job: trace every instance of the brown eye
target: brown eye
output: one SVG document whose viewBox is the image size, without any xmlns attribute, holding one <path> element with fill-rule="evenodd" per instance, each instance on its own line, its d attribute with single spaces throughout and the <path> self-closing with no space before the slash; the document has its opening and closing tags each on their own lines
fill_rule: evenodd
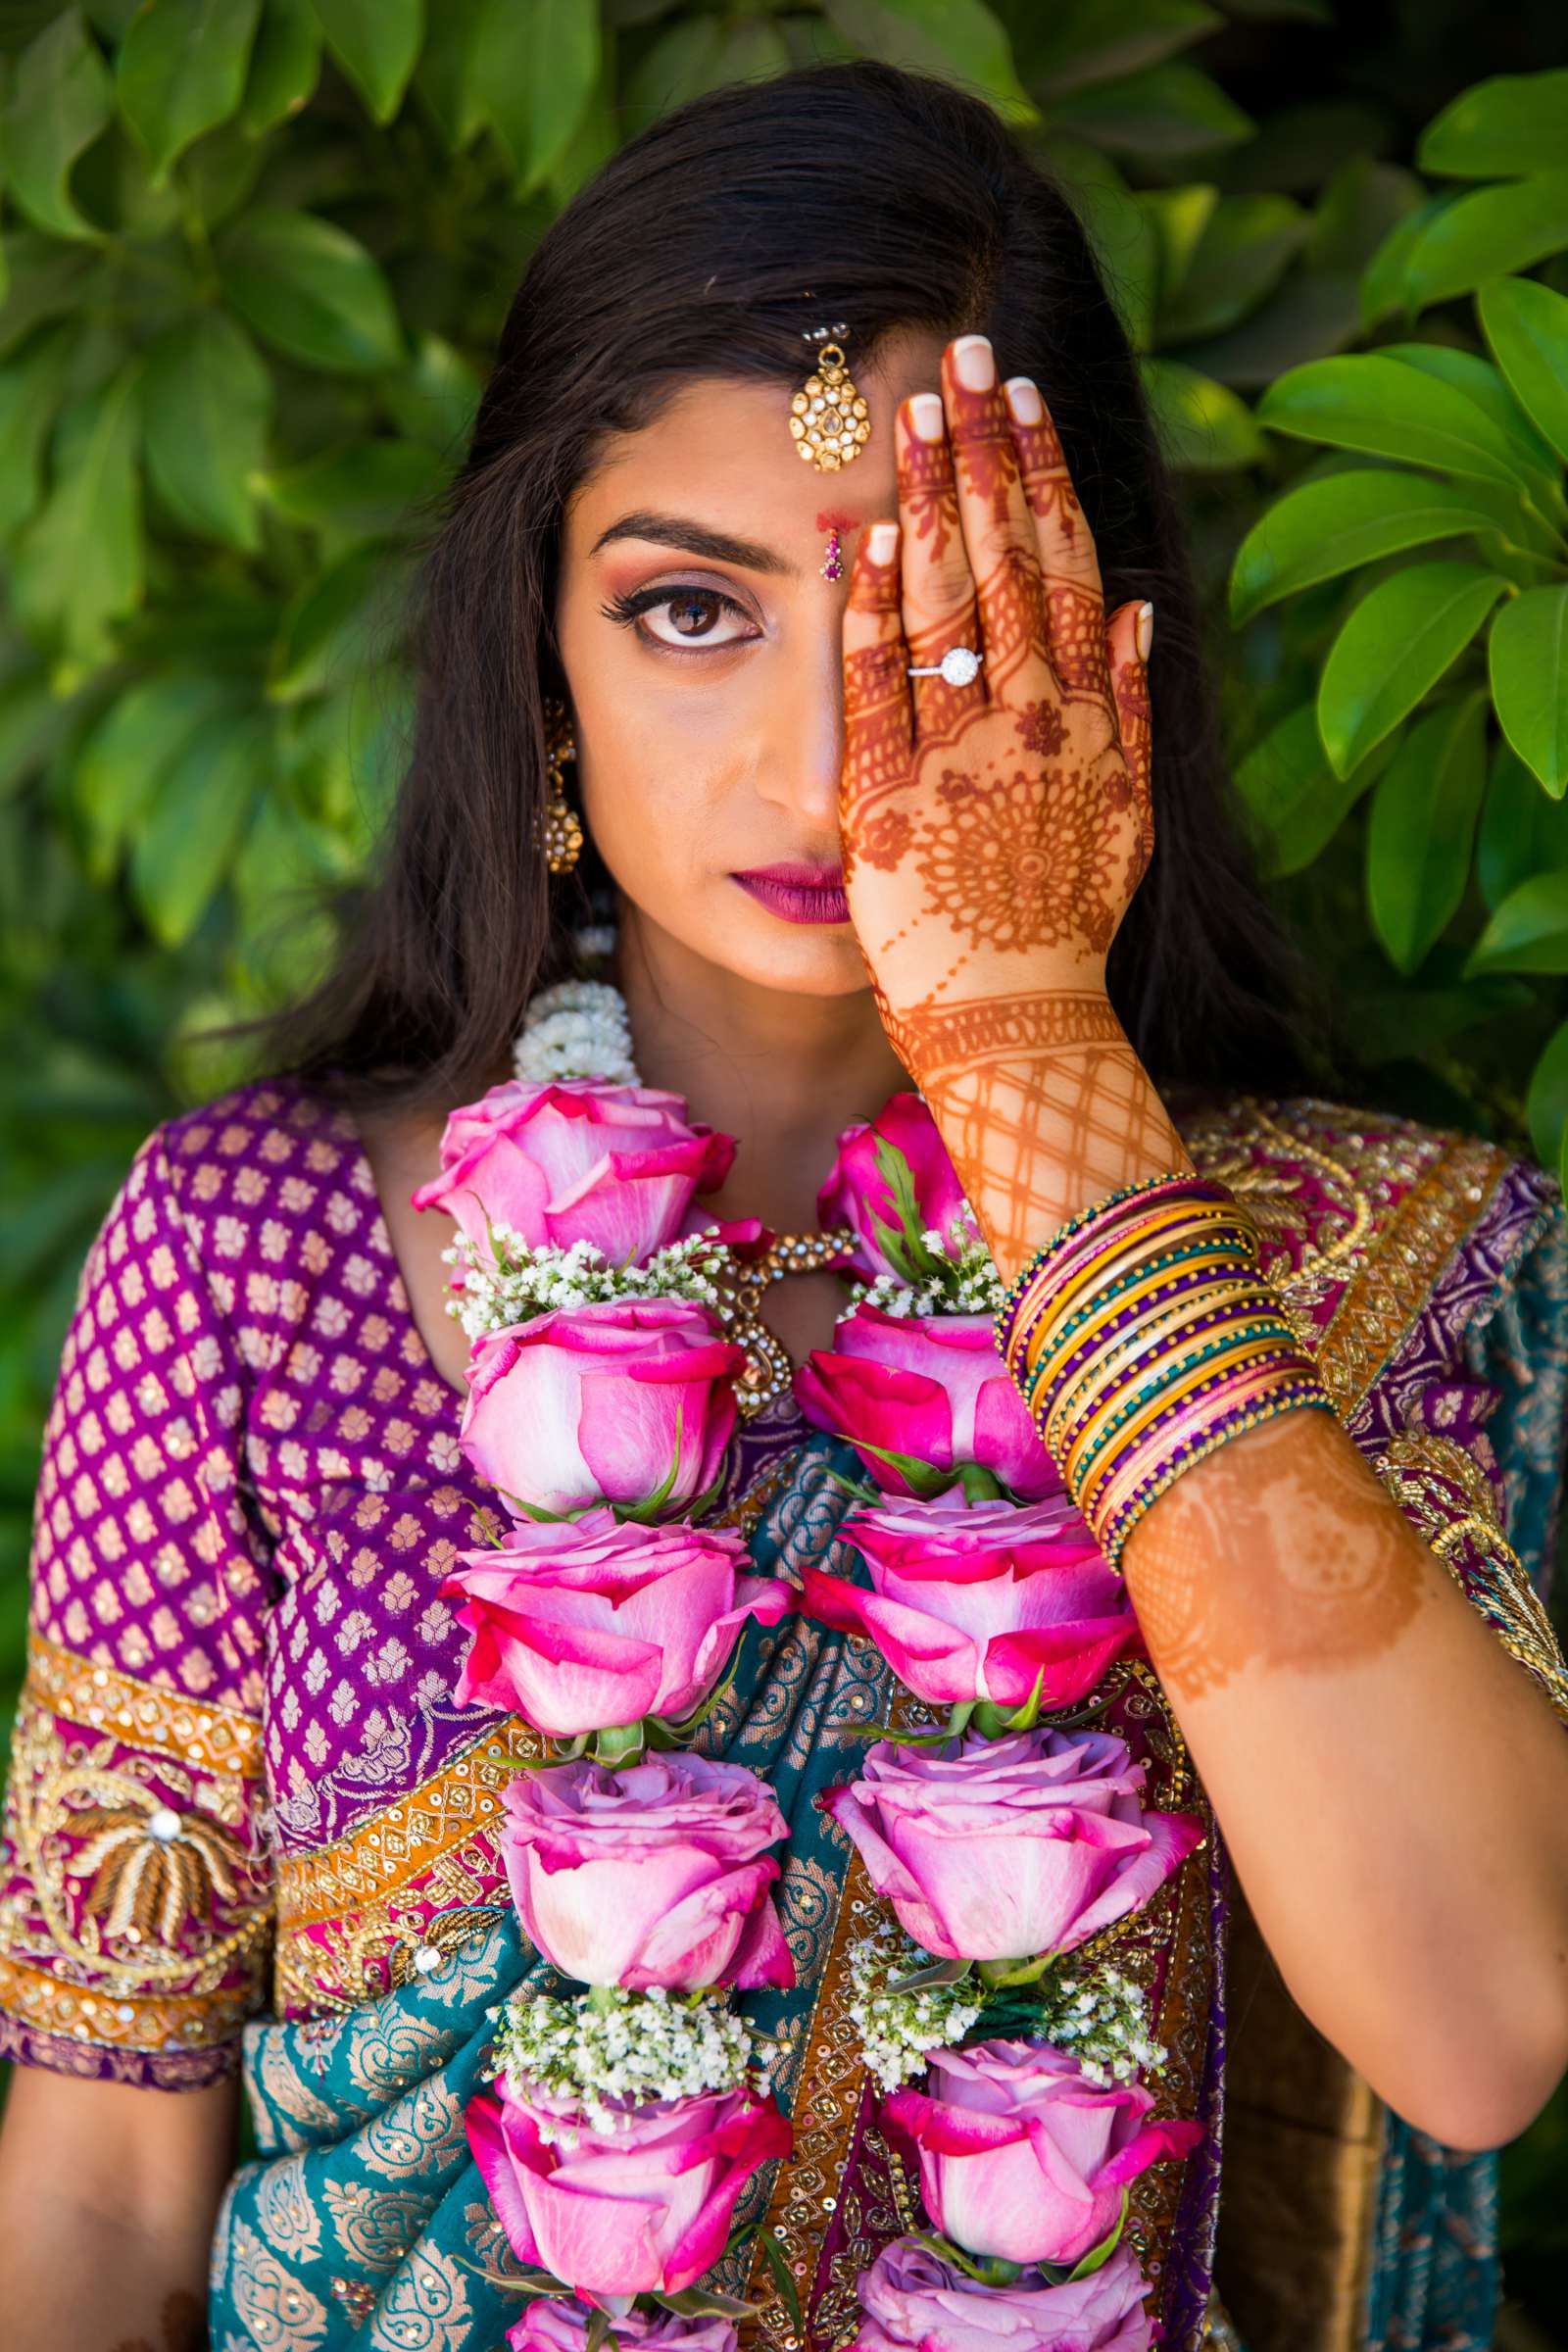
<svg viewBox="0 0 1568 2352">
<path fill-rule="evenodd" d="M 723 650 L 747 641 L 744 630 L 715 634 L 715 626 L 727 614 L 744 623 L 749 617 L 741 604 L 716 589 L 689 586 L 652 587 L 618 597 L 601 608 L 607 617 L 633 629 L 645 643 L 670 652 Z"/>
</svg>

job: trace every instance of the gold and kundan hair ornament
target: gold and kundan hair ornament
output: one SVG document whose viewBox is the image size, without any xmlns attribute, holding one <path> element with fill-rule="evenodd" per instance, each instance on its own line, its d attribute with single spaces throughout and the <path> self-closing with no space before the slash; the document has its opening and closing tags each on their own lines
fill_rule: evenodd
<svg viewBox="0 0 1568 2352">
<path fill-rule="evenodd" d="M 792 398 L 789 424 L 799 456 L 824 473 L 839 470 L 856 460 L 871 434 L 868 404 L 850 375 L 841 342 L 830 338 L 845 337 L 852 331 L 846 321 L 802 330 L 804 339 L 818 346 L 816 366 Z"/>
<path fill-rule="evenodd" d="M 549 696 L 546 700 L 547 759 L 550 787 L 540 821 L 539 840 L 551 874 L 565 874 L 575 867 L 584 845 L 582 822 L 565 798 L 564 771 L 566 760 L 576 759 L 576 749 L 565 705 L 561 699 Z"/>
<path fill-rule="evenodd" d="M 1286 1314 L 1279 1294 L 1260 1269 L 1256 1225 L 1222 1184 L 1175 1170 L 1112 1193 L 1061 1228 L 1011 1284 L 996 1321 L 996 1342 L 1074 1501 L 1113 1567 L 1141 1515 L 1185 1470 L 1243 1431 L 1297 1405 L 1334 1411 L 1313 1360 Z"/>
</svg>

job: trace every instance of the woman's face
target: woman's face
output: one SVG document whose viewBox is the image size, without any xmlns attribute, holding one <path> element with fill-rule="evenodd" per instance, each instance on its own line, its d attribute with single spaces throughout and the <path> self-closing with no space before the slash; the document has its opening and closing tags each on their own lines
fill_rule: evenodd
<svg viewBox="0 0 1568 2352">
<path fill-rule="evenodd" d="M 868 984 L 839 884 L 838 791 L 843 743 L 841 621 L 858 531 L 897 513 L 893 414 L 904 396 L 938 385 L 941 337 L 911 334 L 888 341 L 876 365 L 858 371 L 851 341 L 846 361 L 870 409 L 871 436 L 848 470 L 822 474 L 795 454 L 787 387 L 704 378 L 683 387 L 654 424 L 617 439 L 566 508 L 556 621 L 578 745 L 576 780 L 589 831 L 651 952 L 663 940 L 756 984 L 808 995 L 845 995 Z M 830 582 L 821 570 L 832 526 L 840 530 L 842 577 Z"/>
</svg>

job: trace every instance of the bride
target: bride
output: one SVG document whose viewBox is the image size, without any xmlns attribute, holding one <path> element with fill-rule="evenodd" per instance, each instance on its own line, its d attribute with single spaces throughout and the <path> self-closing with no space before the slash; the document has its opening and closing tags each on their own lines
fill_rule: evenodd
<svg viewBox="0 0 1568 2352">
<path fill-rule="evenodd" d="M 981 103 L 937 80 L 853 64 L 718 91 L 645 131 L 570 203 L 529 262 L 422 586 L 417 732 L 382 858 L 320 990 L 271 1028 L 256 1082 L 161 1126 L 139 1152 L 87 1263 L 46 1437 L 0 1913 L 0 2048 L 17 2063 L 0 2158 L 14 2346 L 480 2347 L 1093 2347 L 1484 2345 L 1496 2294 L 1489 2151 L 1527 2126 L 1568 2063 L 1568 1680 L 1532 1586 L 1555 1509 L 1563 1394 L 1561 1208 L 1541 1171 L 1494 1147 L 1302 1093 L 1303 986 L 1256 887 L 1215 756 L 1181 541 L 1125 339 L 1070 210 Z M 234 2169 L 240 2081 L 254 2147 Z"/>
</svg>

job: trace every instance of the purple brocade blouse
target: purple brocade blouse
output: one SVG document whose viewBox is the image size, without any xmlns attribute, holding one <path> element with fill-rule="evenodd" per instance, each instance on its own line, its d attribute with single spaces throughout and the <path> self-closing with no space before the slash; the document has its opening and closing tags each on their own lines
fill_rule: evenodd
<svg viewBox="0 0 1568 2352">
<path fill-rule="evenodd" d="M 14 1737 L 0 1865 L 0 2058 L 172 2089 L 202 2084 L 235 2069 L 247 2019 L 340 2019 L 405 1982 L 412 1951 L 463 1909 L 506 1899 L 494 1838 L 508 1763 L 525 1751 L 523 1727 L 452 1702 L 466 1638 L 439 1587 L 489 1503 L 458 1448 L 462 1396 L 433 1366 L 413 1317 L 353 1121 L 291 1080 L 253 1084 L 160 1127 L 139 1152 L 87 1260 L 48 1422 L 36 1512 L 28 1670 Z M 1568 1716 L 1568 1676 L 1525 1573 L 1547 1554 L 1560 1474 L 1564 1379 L 1562 1212 L 1542 1171 L 1494 1146 L 1311 1101 L 1264 1103 L 1238 1098 L 1177 1113 L 1197 1162 L 1242 1198 L 1349 1432 L 1519 1664 Z M 1208 1852 L 1193 2040 L 1209 2141 L 1189 2167 L 1173 2262 L 1191 2264 L 1194 2309 L 1206 2297 L 1218 2181 L 1225 1885 L 1218 1838 Z M 742 1430 L 726 1481 L 726 1505 L 776 1477 L 806 1428 L 787 1396 Z"/>
</svg>

